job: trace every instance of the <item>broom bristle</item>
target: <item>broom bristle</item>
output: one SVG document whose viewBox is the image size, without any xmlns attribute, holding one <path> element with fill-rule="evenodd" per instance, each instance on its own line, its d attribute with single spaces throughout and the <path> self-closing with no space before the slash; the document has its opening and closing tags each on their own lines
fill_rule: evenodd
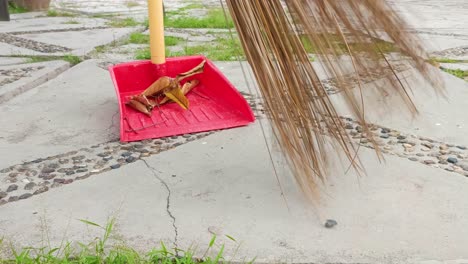
<svg viewBox="0 0 468 264">
<path fill-rule="evenodd" d="M 408 27 L 395 11 L 383 0 L 296 0 L 288 1 L 274 0 L 262 1 L 240 0 L 227 0 L 227 5 L 234 22 L 247 59 L 251 66 L 264 100 L 266 113 L 271 121 L 274 134 L 284 155 L 288 160 L 298 184 L 308 196 L 316 200 L 318 183 L 326 179 L 327 154 L 324 146 L 328 138 L 334 139 L 336 151 L 344 152 L 355 169 L 360 170 L 362 165 L 355 158 L 356 151 L 333 104 L 328 95 L 309 57 L 309 53 L 318 54 L 322 66 L 328 76 L 334 78 L 343 97 L 367 135 L 372 135 L 365 119 L 363 105 L 359 94 L 353 93 L 345 78 L 351 71 L 361 87 L 364 79 L 378 75 L 384 76 L 388 81 L 385 86 L 378 87 L 379 91 L 386 93 L 396 93 L 410 112 L 418 112 L 408 92 L 387 58 L 380 36 L 388 38 L 407 60 L 436 88 L 442 88 L 438 71 L 425 62 L 427 58 L 420 41 L 416 37 L 405 31 Z M 374 139 L 370 139 L 379 155 L 379 148 Z M 348 58 L 349 63 L 343 63 L 343 54 Z"/>
</svg>

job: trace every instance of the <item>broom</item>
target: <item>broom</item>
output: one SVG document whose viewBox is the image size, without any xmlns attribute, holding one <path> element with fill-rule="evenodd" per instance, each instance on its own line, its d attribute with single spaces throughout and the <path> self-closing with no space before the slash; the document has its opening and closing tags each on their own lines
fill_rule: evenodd
<svg viewBox="0 0 468 264">
<path fill-rule="evenodd" d="M 226 0 L 229 12 L 235 24 L 246 57 L 251 66 L 265 104 L 265 109 L 280 148 L 287 159 L 298 184 L 308 197 L 316 200 L 318 196 L 318 184 L 327 178 L 327 156 L 325 144 L 331 137 L 335 151 L 345 153 L 354 169 L 361 172 L 362 166 L 356 157 L 356 151 L 332 102 L 318 76 L 318 70 L 312 65 L 309 54 L 312 50 L 320 59 L 321 65 L 327 74 L 335 79 L 341 95 L 352 111 L 380 157 L 381 153 L 365 119 L 365 113 L 361 95 L 353 93 L 345 77 L 351 75 L 357 79 L 358 87 L 362 88 L 364 80 L 375 75 L 384 76 L 387 81 L 385 85 L 377 87 L 380 92 L 377 96 L 381 97 L 391 93 L 397 94 L 401 101 L 411 113 L 418 113 L 405 84 L 398 75 L 384 51 L 380 38 L 386 37 L 402 55 L 438 91 L 443 91 L 438 70 L 426 63 L 428 56 L 424 53 L 420 39 L 403 30 L 408 28 L 405 22 L 385 0 L 290 0 L 286 1 L 274 0 L 263 1 L 257 0 Z M 343 63 L 343 54 L 349 59 L 350 63 Z"/>
</svg>

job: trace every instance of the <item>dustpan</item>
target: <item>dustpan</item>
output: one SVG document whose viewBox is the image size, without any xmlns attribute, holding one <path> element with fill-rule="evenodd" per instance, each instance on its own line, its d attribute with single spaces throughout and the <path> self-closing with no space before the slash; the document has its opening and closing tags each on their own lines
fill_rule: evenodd
<svg viewBox="0 0 468 264">
<path fill-rule="evenodd" d="M 120 114 L 120 141 L 127 142 L 201 132 L 244 126 L 254 121 L 255 117 L 247 101 L 210 60 L 203 56 L 192 56 L 165 58 L 164 35 L 162 4 L 162 0 L 148 0 L 150 34 L 151 60 L 140 61 L 118 64 L 108 67 L 113 81 L 119 104 Z M 191 105 L 186 111 L 175 103 L 164 104 L 153 110 L 150 116 L 146 115 L 131 108 L 126 103 L 131 96 L 141 93 L 160 77 L 165 76 L 174 77 L 178 74 L 185 72 L 206 61 L 203 73 L 188 78 L 184 81 L 197 80 L 201 82 L 190 92 L 186 96 Z"/>
</svg>

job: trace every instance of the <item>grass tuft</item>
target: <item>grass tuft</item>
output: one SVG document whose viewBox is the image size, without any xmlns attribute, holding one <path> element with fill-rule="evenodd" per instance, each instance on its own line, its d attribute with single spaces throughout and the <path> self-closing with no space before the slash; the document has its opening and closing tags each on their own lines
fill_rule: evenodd
<svg viewBox="0 0 468 264">
<path fill-rule="evenodd" d="M 454 69 L 449 69 L 441 67 L 441 71 L 442 69 L 443 71 L 453 75 L 464 80 L 468 81 L 468 70 Z"/>
<path fill-rule="evenodd" d="M 13 2 L 9 2 L 8 6 L 8 10 L 9 14 L 14 14 L 25 13 L 29 11 L 24 7 L 18 5 Z"/>
<path fill-rule="evenodd" d="M 65 55 L 61 58 L 64 60 L 68 62 L 73 66 L 83 61 L 82 60 L 80 57 L 74 55 L 68 54 L 70 55 Z"/>
<path fill-rule="evenodd" d="M 49 17 L 76 17 L 76 14 L 64 12 L 60 12 L 56 10 L 48 10 L 47 15 Z"/>
<path fill-rule="evenodd" d="M 81 247 L 78 249 L 73 249 L 71 242 L 64 242 L 62 246 L 54 248 L 44 247 L 27 247 L 18 252 L 12 247 L 12 256 L 9 258 L 0 258 L 0 263 L 11 264 L 9 263 L 30 264 L 59 264 L 64 263 L 75 264 L 125 264 L 129 263 L 168 264 L 216 264 L 227 263 L 223 255 L 225 246 L 216 244 L 216 235 L 211 240 L 206 251 L 202 257 L 197 260 L 194 256 L 194 250 L 169 249 L 163 242 L 157 247 L 145 253 L 139 252 L 126 245 L 121 241 L 116 244 L 113 235 L 114 229 L 116 222 L 115 218 L 111 218 L 105 226 L 86 220 L 79 220 L 90 228 L 98 229 L 102 231 L 102 235 L 87 243 L 76 243 Z M 237 245 L 236 253 L 239 248 L 239 244 L 232 239 Z M 2 249 L 2 240 L 0 240 L 0 249 Z M 215 247 L 220 249 L 215 251 Z"/>
<path fill-rule="evenodd" d="M 107 25 L 111 27 L 121 28 L 124 27 L 134 27 L 139 25 L 141 23 L 139 23 L 132 18 L 127 18 L 123 19 L 116 19 L 108 22 Z"/>
<path fill-rule="evenodd" d="M 185 16 L 178 16 L 170 17 L 175 14 L 168 12 L 168 16 L 166 17 L 164 22 L 166 27 L 171 28 L 233 28 L 234 24 L 231 18 L 229 16 L 227 22 L 222 9 L 212 9 L 208 11 L 206 16 L 201 18 Z"/>
</svg>

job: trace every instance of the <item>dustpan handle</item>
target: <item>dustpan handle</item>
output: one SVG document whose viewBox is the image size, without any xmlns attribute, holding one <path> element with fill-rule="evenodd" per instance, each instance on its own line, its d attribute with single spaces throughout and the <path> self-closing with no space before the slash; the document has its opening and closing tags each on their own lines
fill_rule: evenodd
<svg viewBox="0 0 468 264">
<path fill-rule="evenodd" d="M 163 0 L 148 0 L 148 6 L 149 28 L 150 42 L 151 60 L 153 64 L 163 64 L 166 62 L 165 55 L 164 29 L 163 8 Z"/>
</svg>

